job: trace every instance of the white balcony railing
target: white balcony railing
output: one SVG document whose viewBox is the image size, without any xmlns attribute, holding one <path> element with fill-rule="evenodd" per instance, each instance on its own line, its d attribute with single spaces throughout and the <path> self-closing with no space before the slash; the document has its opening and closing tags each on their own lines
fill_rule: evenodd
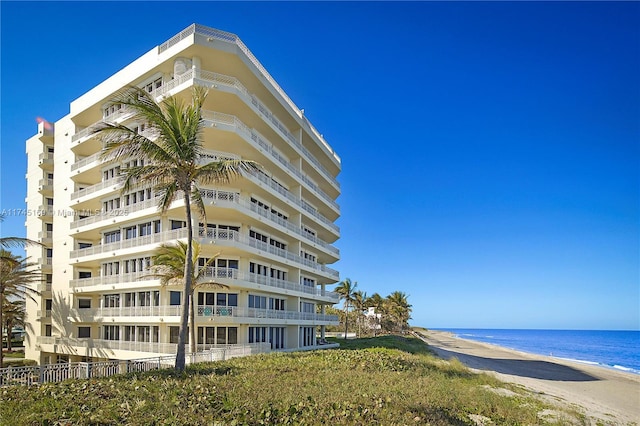
<svg viewBox="0 0 640 426">
<path fill-rule="evenodd" d="M 119 189 L 123 181 L 123 177 L 117 177 L 119 178 L 110 179 L 99 183 L 74 192 L 71 195 L 71 199 L 74 200 L 83 196 L 91 194 L 106 188 L 110 187 L 114 190 Z"/>
<path fill-rule="evenodd" d="M 224 306 L 210 306 L 200 305 L 196 307 L 196 317 L 227 317 L 250 318 L 258 318 L 299 321 L 338 322 L 338 315 L 331 315 L 280 310 L 262 309 L 240 307 Z"/>
<path fill-rule="evenodd" d="M 70 280 L 69 284 L 71 288 L 83 288 L 101 285 L 109 285 L 125 283 L 132 283 L 147 280 L 158 280 L 149 276 L 150 272 L 148 271 L 139 271 L 141 272 L 129 273 L 107 276 L 99 276 L 87 278 L 83 278 Z"/>
<path fill-rule="evenodd" d="M 182 310 L 180 306 L 164 305 L 162 306 L 141 306 L 129 307 L 107 308 L 72 309 L 69 316 L 72 318 L 94 320 L 98 318 L 111 317 L 168 317 L 170 316 L 179 317 Z"/>
<path fill-rule="evenodd" d="M 304 293 L 312 297 L 324 297 L 338 303 L 340 297 L 337 293 L 312 286 L 306 286 L 295 282 L 283 280 L 248 272 L 240 271 L 234 268 L 208 267 L 200 271 L 201 283 L 214 282 L 222 279 L 236 281 L 242 281 L 275 288 Z M 73 288 L 86 288 L 101 285 L 108 285 L 124 283 L 134 283 L 143 280 L 158 280 L 150 275 L 151 271 L 142 271 L 140 272 L 107 276 L 102 276 L 71 280 L 69 285 Z M 243 284 L 239 283 L 235 285 L 241 286 Z"/>
</svg>

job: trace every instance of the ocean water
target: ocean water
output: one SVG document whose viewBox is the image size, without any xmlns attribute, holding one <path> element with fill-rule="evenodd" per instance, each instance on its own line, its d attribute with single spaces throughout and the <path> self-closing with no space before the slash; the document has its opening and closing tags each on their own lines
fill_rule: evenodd
<svg viewBox="0 0 640 426">
<path fill-rule="evenodd" d="M 600 331 L 578 330 L 531 330 L 509 329 L 437 329 L 450 332 L 461 338 L 493 344 L 520 351 L 571 360 L 615 369 L 640 375 L 640 331 Z"/>
</svg>

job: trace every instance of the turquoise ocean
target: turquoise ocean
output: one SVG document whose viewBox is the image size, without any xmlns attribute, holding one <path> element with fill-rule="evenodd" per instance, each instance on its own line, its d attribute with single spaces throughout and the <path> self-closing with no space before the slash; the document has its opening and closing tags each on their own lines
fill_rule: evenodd
<svg viewBox="0 0 640 426">
<path fill-rule="evenodd" d="M 640 331 L 569 330 L 538 330 L 516 329 L 436 329 L 450 332 L 461 338 L 488 343 L 520 351 L 586 363 L 636 374 L 640 374 Z"/>
</svg>

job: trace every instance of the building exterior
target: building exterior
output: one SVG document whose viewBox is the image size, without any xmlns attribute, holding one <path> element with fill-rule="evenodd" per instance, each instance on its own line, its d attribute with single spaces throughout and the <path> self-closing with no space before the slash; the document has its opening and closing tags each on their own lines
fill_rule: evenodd
<svg viewBox="0 0 640 426">
<path fill-rule="evenodd" d="M 28 317 L 26 357 L 42 363 L 108 359 L 134 359 L 175 353 L 183 296 L 180 286 L 161 286 L 159 280 L 149 278 L 150 257 L 161 243 L 186 239 L 183 201 L 177 199 L 165 214 L 159 213 L 155 191 L 143 184 L 124 194 L 119 170 L 138 161 L 134 158 L 106 162 L 101 159 L 102 142 L 92 134 L 92 126 L 102 121 L 115 122 L 143 129 L 145 123 L 132 122 L 130 111 L 110 102 L 119 91 L 134 84 L 159 98 L 168 95 L 190 97 L 194 84 L 209 87 L 204 115 L 204 144 L 212 160 L 231 157 L 257 161 L 265 169 L 222 186 L 201 186 L 206 208 L 207 224 L 194 215 L 195 238 L 202 244 L 200 264 L 217 255 L 215 262 L 205 271 L 209 282 L 223 284 L 228 287 L 198 286 L 195 293 L 198 348 L 268 342 L 275 351 L 317 348 L 317 336 L 324 337 L 324 326 L 338 324 L 338 317 L 325 314 L 325 306 L 337 303 L 340 297 L 326 288 L 339 280 L 338 272 L 329 266 L 340 258 L 334 243 L 339 238 L 337 198 L 341 190 L 336 178 L 342 168 L 338 156 L 237 36 L 195 24 L 145 54 L 70 104 L 70 113 L 53 124 L 39 123 L 38 133 L 27 141 L 27 237 L 44 243 L 46 247 L 27 247 L 27 255 L 39 264 L 46 278 L 40 286 L 41 296 L 27 306 Z"/>
</svg>

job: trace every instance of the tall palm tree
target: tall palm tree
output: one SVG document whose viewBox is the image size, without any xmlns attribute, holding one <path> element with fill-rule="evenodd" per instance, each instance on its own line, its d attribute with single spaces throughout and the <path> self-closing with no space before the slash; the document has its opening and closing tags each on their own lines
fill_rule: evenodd
<svg viewBox="0 0 640 426">
<path fill-rule="evenodd" d="M 35 301 L 34 296 L 39 295 L 38 291 L 31 286 L 37 282 L 42 280 L 42 275 L 38 270 L 34 269 L 35 264 L 30 262 L 26 259 L 12 254 L 4 249 L 0 249 L 0 325 L 4 324 L 3 311 L 7 305 L 6 301 L 9 301 L 29 298 Z M 2 350 L 0 350 L 0 368 L 3 368 L 3 363 Z M 3 342 L 0 337 L 0 344 Z"/>
<path fill-rule="evenodd" d="M 358 328 L 358 332 L 357 336 L 359 337 L 361 333 L 361 324 L 363 316 L 363 312 L 366 308 L 365 305 L 367 298 L 366 292 L 359 290 L 354 292 L 354 296 L 353 305 L 355 307 L 357 314 L 356 319 L 356 323 Z"/>
<path fill-rule="evenodd" d="M 179 241 L 175 244 L 163 244 L 156 250 L 156 254 L 152 258 L 151 274 L 141 277 L 155 277 L 160 279 L 162 285 L 182 285 L 184 281 L 185 264 L 187 257 L 188 247 L 186 242 Z M 208 260 L 202 267 L 198 268 L 198 260 L 201 250 L 201 246 L 199 242 L 194 240 L 192 248 L 193 254 L 192 276 L 191 278 L 192 286 L 191 293 L 185 296 L 190 299 L 190 325 L 191 343 L 190 348 L 191 352 L 196 352 L 195 306 L 194 294 L 197 287 L 203 285 L 211 286 L 221 288 L 225 288 L 228 286 L 221 284 L 208 281 L 206 274 L 207 268 L 214 263 L 217 255 Z"/>
<path fill-rule="evenodd" d="M 133 112 L 132 120 L 148 124 L 148 133 L 141 133 L 124 125 L 104 122 L 97 126 L 92 133 L 102 135 L 105 147 L 101 158 L 111 160 L 126 160 L 131 158 L 143 160 L 143 165 L 124 168 L 122 172 L 125 178 L 122 191 L 126 193 L 133 185 L 143 182 L 153 188 L 159 195 L 159 211 L 166 212 L 175 200 L 181 198 L 184 202 L 187 231 L 187 250 L 184 274 L 184 298 L 175 366 L 176 370 L 183 371 L 185 366 L 185 348 L 189 306 L 188 295 L 192 292 L 193 264 L 192 244 L 193 238 L 192 203 L 204 219 L 205 209 L 199 188 L 199 184 L 225 183 L 247 172 L 256 170 L 259 166 L 252 161 L 234 160 L 224 160 L 208 162 L 204 155 L 202 110 L 207 94 L 203 87 L 194 87 L 190 103 L 186 103 L 178 98 L 170 96 L 158 102 L 147 92 L 137 87 L 133 87 L 115 98 L 112 103 L 121 105 Z"/>
<path fill-rule="evenodd" d="M 408 296 L 404 292 L 396 291 L 387 296 L 387 299 L 390 313 L 392 316 L 397 327 L 402 331 L 408 326 L 408 321 L 411 317 L 411 307 L 413 306 L 408 303 Z"/>
<path fill-rule="evenodd" d="M 347 339 L 348 327 L 348 315 L 350 306 L 354 301 L 355 295 L 354 297 L 355 290 L 357 287 L 357 282 L 353 282 L 348 278 L 339 283 L 337 287 L 335 288 L 335 292 L 339 294 L 341 299 L 344 301 L 345 321 L 345 334 L 344 338 Z"/>
<path fill-rule="evenodd" d="M 7 334 L 7 350 L 12 351 L 12 346 L 11 331 L 14 326 L 24 326 L 26 315 L 25 299 L 18 299 L 11 301 L 5 300 L 5 305 L 2 312 L 3 318 L 3 324 L 0 324 L 0 330 L 5 329 Z M 2 346 L 0 342 L 0 347 Z"/>
</svg>

